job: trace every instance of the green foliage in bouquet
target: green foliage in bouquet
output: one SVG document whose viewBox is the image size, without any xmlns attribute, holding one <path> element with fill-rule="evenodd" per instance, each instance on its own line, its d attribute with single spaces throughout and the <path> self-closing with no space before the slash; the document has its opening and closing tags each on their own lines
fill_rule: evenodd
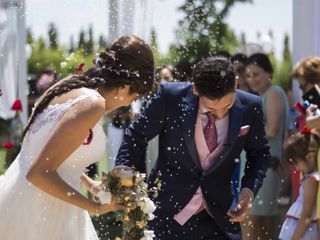
<svg viewBox="0 0 320 240">
<path fill-rule="evenodd" d="M 155 206 L 153 203 L 148 197 L 149 192 L 147 183 L 145 181 L 145 174 L 141 174 L 126 166 L 117 166 L 109 174 L 103 174 L 101 179 L 104 192 L 110 192 L 117 202 L 117 203 L 126 207 L 122 214 L 117 216 L 117 221 L 122 222 L 123 231 L 121 240 L 139 240 L 144 237 L 144 232 L 146 229 L 148 221 L 153 219 L 153 214 L 151 213 L 155 210 Z M 157 194 L 158 189 L 152 189 L 153 193 Z"/>
</svg>

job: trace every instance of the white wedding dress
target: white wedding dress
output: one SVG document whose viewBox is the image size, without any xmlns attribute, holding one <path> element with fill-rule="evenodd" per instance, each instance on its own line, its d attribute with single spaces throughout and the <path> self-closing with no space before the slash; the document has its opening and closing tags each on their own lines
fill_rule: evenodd
<svg viewBox="0 0 320 240">
<path fill-rule="evenodd" d="M 76 98 L 61 104 L 49 105 L 43 112 L 39 114 L 25 137 L 20 153 L 12 164 L 0 179 L 0 239 L 7 240 L 97 240 L 98 237 L 87 211 L 52 196 L 46 193 L 26 180 L 26 175 L 33 159 L 37 156 L 42 147 L 46 142 L 50 134 L 60 119 L 68 108 L 82 100 L 88 97 L 96 97 L 100 96 L 96 91 L 89 89 L 85 89 L 83 94 Z M 93 129 L 93 138 L 89 145 L 82 145 L 67 158 L 57 170 L 62 179 L 75 189 L 80 191 L 80 176 L 87 166 L 102 159 L 105 149 L 106 137 L 100 121 Z"/>
</svg>

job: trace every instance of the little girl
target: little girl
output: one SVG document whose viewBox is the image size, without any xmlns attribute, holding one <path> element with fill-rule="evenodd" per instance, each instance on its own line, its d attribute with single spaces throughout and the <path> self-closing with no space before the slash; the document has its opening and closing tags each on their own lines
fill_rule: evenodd
<svg viewBox="0 0 320 240">
<path fill-rule="evenodd" d="M 319 182 L 319 174 L 317 170 L 317 156 L 320 145 L 320 137 L 314 133 L 306 130 L 301 133 L 300 132 L 293 135 L 288 141 L 286 148 L 286 157 L 290 164 L 295 165 L 296 169 L 303 173 L 303 179 L 302 179 L 298 197 L 287 213 L 286 218 L 281 230 L 279 238 L 282 240 L 320 240 L 320 232 L 317 227 L 316 210 L 317 193 Z"/>
</svg>

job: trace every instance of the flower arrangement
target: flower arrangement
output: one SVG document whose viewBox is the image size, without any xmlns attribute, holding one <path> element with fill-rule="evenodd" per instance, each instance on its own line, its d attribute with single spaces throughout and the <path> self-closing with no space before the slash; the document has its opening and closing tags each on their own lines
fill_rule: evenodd
<svg viewBox="0 0 320 240">
<path fill-rule="evenodd" d="M 112 195 L 116 199 L 117 203 L 126 207 L 123 213 L 118 215 L 117 220 L 122 222 L 123 230 L 122 238 L 117 238 L 120 240 L 152 240 L 154 235 L 153 232 L 146 229 L 148 221 L 154 218 L 153 212 L 155 211 L 156 207 L 152 200 L 148 197 L 148 193 L 151 191 L 156 195 L 161 184 L 157 184 L 158 187 L 148 191 L 148 186 L 145 181 L 146 175 L 133 170 L 133 169 L 126 166 L 116 166 L 112 171 L 107 174 L 103 174 L 102 179 L 101 177 L 103 191 L 100 191 L 97 196 L 103 204 L 104 203 L 111 202 Z"/>
</svg>

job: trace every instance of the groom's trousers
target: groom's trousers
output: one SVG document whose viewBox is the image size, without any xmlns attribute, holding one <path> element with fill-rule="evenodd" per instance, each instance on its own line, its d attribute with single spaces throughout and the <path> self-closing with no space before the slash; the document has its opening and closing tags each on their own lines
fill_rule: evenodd
<svg viewBox="0 0 320 240">
<path fill-rule="evenodd" d="M 208 211 L 203 210 L 198 214 L 193 216 L 182 226 L 173 219 L 165 221 L 158 225 L 158 227 L 152 224 L 152 228 L 155 232 L 156 237 L 154 238 L 157 240 L 218 240 L 230 240 L 230 238 L 222 231 L 220 229 L 213 218 L 206 212 Z"/>
</svg>

